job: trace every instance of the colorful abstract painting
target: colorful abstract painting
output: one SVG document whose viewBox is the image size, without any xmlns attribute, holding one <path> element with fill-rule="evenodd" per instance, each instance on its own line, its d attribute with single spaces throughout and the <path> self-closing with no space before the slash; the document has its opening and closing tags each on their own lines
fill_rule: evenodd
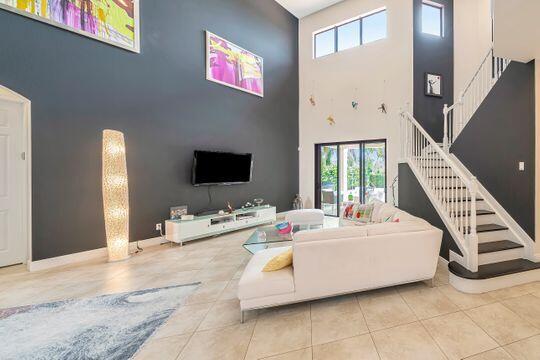
<svg viewBox="0 0 540 360">
<path fill-rule="evenodd" d="M 237 89 L 262 97 L 264 93 L 263 58 L 252 53 L 212 33 L 207 31 L 207 70 L 207 79 Z"/>
<path fill-rule="evenodd" d="M 138 10 L 139 0 L 0 0 L 0 8 L 7 10 L 72 31 L 139 53 L 139 18 Z"/>
</svg>

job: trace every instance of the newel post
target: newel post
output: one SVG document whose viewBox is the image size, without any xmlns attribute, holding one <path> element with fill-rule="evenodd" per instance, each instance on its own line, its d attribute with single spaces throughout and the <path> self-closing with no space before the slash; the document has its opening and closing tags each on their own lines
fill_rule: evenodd
<svg viewBox="0 0 540 360">
<path fill-rule="evenodd" d="M 471 205 L 470 230 L 468 236 L 468 241 L 469 257 L 468 261 L 469 265 L 469 270 L 473 272 L 478 272 L 478 246 L 477 223 L 477 215 L 476 217 L 477 209 L 476 202 L 477 198 L 478 188 L 477 178 L 472 176 L 470 183 L 471 183 L 470 187 Z"/>
<path fill-rule="evenodd" d="M 443 141 L 443 145 L 444 151 L 448 153 L 449 152 L 449 148 L 448 129 L 448 112 L 449 114 L 448 105 L 446 104 L 444 104 L 443 112 L 444 116 L 444 128 Z"/>
</svg>

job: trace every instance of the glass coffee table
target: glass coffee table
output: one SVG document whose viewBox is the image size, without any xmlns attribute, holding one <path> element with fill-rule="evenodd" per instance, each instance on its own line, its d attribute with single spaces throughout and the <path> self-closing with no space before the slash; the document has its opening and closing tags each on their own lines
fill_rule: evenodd
<svg viewBox="0 0 540 360">
<path fill-rule="evenodd" d="M 293 230 L 292 233 L 286 234 L 280 234 L 274 225 L 259 227 L 255 231 L 243 245 L 246 250 L 252 254 L 265 249 L 273 247 L 286 246 L 292 245 L 293 235 L 296 232 L 307 229 L 307 227 L 293 226 Z"/>
</svg>

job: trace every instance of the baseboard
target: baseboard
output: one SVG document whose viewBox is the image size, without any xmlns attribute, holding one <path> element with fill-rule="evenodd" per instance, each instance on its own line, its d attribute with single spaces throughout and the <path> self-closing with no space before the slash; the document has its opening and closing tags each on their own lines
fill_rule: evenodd
<svg viewBox="0 0 540 360">
<path fill-rule="evenodd" d="M 63 266 L 69 265 L 102 258 L 102 259 L 106 260 L 107 256 L 107 247 L 96 249 L 72 254 L 36 261 L 29 261 L 27 264 L 28 271 L 32 272 L 41 271 Z M 160 244 L 165 240 L 161 237 L 157 237 L 144 240 L 138 242 L 139 246 L 144 249 L 151 246 L 155 246 Z M 134 252 L 137 248 L 137 243 L 133 241 L 130 245 L 130 252 Z"/>
</svg>

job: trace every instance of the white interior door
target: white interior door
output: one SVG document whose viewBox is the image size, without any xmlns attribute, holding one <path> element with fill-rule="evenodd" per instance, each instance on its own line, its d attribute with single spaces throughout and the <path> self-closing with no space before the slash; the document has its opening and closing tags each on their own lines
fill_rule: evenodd
<svg viewBox="0 0 540 360">
<path fill-rule="evenodd" d="M 24 138 L 23 109 L 22 104 L 0 99 L 0 267 L 12 265 L 25 262 L 27 254 L 27 245 L 23 229 L 24 223 L 24 208 L 26 180 L 23 155 L 24 147 Z"/>
</svg>

